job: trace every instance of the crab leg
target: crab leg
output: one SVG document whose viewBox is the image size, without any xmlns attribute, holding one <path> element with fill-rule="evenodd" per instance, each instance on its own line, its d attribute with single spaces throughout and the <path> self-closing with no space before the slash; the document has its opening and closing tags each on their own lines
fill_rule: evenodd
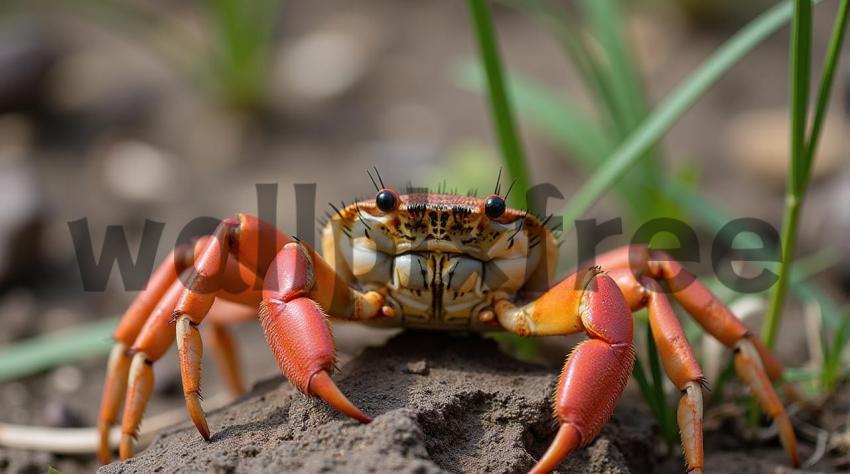
<svg viewBox="0 0 850 474">
<path fill-rule="evenodd" d="M 353 290 L 310 247 L 294 241 L 273 227 L 252 216 L 240 215 L 236 218 L 223 221 L 200 253 L 188 284 L 174 310 L 177 327 L 178 350 L 187 408 L 191 418 L 203 437 L 209 440 L 209 432 L 199 393 L 201 374 L 200 356 L 203 350 L 202 341 L 197 328 L 205 318 L 222 282 L 222 272 L 231 256 L 258 275 L 265 275 L 260 313 L 267 340 L 285 374 L 295 386 L 304 392 L 317 396 L 347 415 L 364 422 L 370 420 L 344 397 L 328 375 L 333 367 L 334 346 L 327 320 L 326 312 L 348 319 L 364 319 L 374 317 L 380 313 L 383 297 L 376 292 L 360 293 Z M 275 252 L 268 252 L 270 244 Z"/>
<path fill-rule="evenodd" d="M 613 280 L 596 268 L 564 280 L 537 300 L 517 309 L 505 300 L 496 304 L 496 312 L 500 322 L 506 327 L 522 334 L 566 334 L 583 329 L 590 338 L 577 346 L 566 360 L 555 395 L 555 410 L 560 426 L 553 443 L 530 472 L 541 473 L 552 471 L 575 448 L 589 444 L 601 430 L 612 414 L 632 371 L 635 353 L 632 343 L 633 325 L 631 314 L 625 300 Z M 581 282 L 579 289 L 575 289 L 576 280 Z"/>
<path fill-rule="evenodd" d="M 750 387 L 753 395 L 765 411 L 777 424 L 781 441 L 794 467 L 799 466 L 799 456 L 793 427 L 771 383 L 782 378 L 782 366 L 758 338 L 754 335 L 732 314 L 730 310 L 678 262 L 662 252 L 649 251 L 645 246 L 635 246 L 613 251 L 600 257 L 606 264 L 619 269 L 611 272 L 631 304 L 638 300 L 646 287 L 651 295 L 657 293 L 658 286 L 650 283 L 650 278 L 666 282 L 673 296 L 692 317 L 710 334 L 735 352 L 735 365 L 739 378 Z M 649 304 L 659 306 L 658 299 L 650 297 Z M 633 274 L 646 275 L 637 282 Z"/>
<path fill-rule="evenodd" d="M 116 420 L 121 403 L 125 396 L 131 361 L 131 356 L 128 351 L 156 306 L 168 289 L 177 279 L 177 274 L 185 268 L 190 246 L 181 246 L 171 252 L 152 275 L 145 289 L 139 293 L 123 316 L 114 336 L 116 341 L 109 356 L 98 422 L 99 441 L 98 458 L 103 465 L 111 460 L 111 452 L 109 444 L 109 430 Z"/>
<path fill-rule="evenodd" d="M 118 373 L 111 369 L 109 374 L 116 373 L 115 380 L 124 380 L 124 390 L 118 396 L 118 402 L 111 398 L 104 400 L 104 405 L 116 410 L 120 405 L 120 399 L 126 392 L 119 450 L 120 458 L 126 459 L 132 456 L 134 441 L 148 401 L 151 395 L 153 375 L 152 366 L 168 349 L 174 341 L 173 313 L 179 298 L 185 291 L 184 283 L 192 274 L 192 269 L 185 269 L 178 278 L 176 274 L 167 289 L 147 317 L 134 340 L 130 349 L 124 352 L 126 359 L 133 358 L 126 373 Z M 259 292 L 249 288 L 238 294 L 220 291 L 219 295 L 223 297 L 224 305 L 213 313 L 221 324 L 245 319 L 246 315 L 253 317 L 252 313 L 245 310 L 233 311 L 236 304 L 256 307 L 259 302 Z M 108 442 L 108 427 L 101 426 L 101 462 L 109 462 L 110 453 Z M 229 266 L 224 273 L 223 280 L 233 281 L 240 277 L 238 266 Z M 209 238 L 202 238 L 196 243 L 196 247 L 206 247 Z M 188 263 L 188 252 L 186 248 L 180 248 L 184 259 Z M 122 338 L 128 336 L 118 327 Z M 227 307 L 227 300 L 234 302 Z M 226 372 L 233 370 L 224 366 Z"/>
<path fill-rule="evenodd" d="M 138 429 L 153 388 L 153 377 L 152 364 L 161 357 L 170 346 L 173 340 L 171 331 L 169 326 L 173 309 L 182 291 L 183 287 L 181 281 L 174 281 L 146 322 L 130 351 L 133 355 L 129 375 L 121 432 L 121 439 L 119 448 L 121 460 L 132 457 L 134 440 L 137 435 Z"/>
<path fill-rule="evenodd" d="M 701 473 L 704 467 L 703 440 L 703 430 L 702 426 L 703 410 L 702 388 L 705 383 L 704 376 L 685 334 L 671 306 L 660 285 L 655 281 L 647 277 L 641 277 L 641 283 L 646 290 L 646 305 L 649 316 L 650 329 L 659 351 L 661 361 L 667 376 L 682 393 L 677 411 L 677 418 L 686 463 L 690 472 Z"/>
</svg>

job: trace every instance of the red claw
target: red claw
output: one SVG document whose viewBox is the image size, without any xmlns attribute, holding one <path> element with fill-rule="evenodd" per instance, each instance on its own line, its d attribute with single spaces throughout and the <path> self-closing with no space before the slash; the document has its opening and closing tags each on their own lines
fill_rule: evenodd
<svg viewBox="0 0 850 474">
<path fill-rule="evenodd" d="M 373 420 L 358 408 L 342 393 L 326 371 L 322 370 L 313 375 L 310 380 L 307 392 L 320 398 L 340 412 L 362 423 L 369 423 Z"/>
<path fill-rule="evenodd" d="M 552 443 L 545 453 L 538 462 L 529 472 L 529 474 L 542 474 L 547 473 L 555 469 L 566 457 L 571 452 L 580 444 L 580 435 L 576 429 L 571 424 L 562 424 Z"/>
</svg>

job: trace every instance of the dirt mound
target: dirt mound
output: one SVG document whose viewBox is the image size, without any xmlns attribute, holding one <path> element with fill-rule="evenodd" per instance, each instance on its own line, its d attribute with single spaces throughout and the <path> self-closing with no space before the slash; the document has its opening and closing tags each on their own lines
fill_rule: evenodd
<svg viewBox="0 0 850 474">
<path fill-rule="evenodd" d="M 160 435 L 153 445 L 130 461 L 102 467 L 99 473 L 156 472 L 448 472 L 520 472 L 528 470 L 549 444 L 556 428 L 551 415 L 551 397 L 558 375 L 538 366 L 519 362 L 500 352 L 494 342 L 478 337 L 458 337 L 442 334 L 409 332 L 396 337 L 383 347 L 369 349 L 344 367 L 335 378 L 344 392 L 375 420 L 364 426 L 341 416 L 321 402 L 299 394 L 281 378 L 261 382 L 240 401 L 208 415 L 213 438 L 205 443 L 192 426 L 183 425 Z M 623 402 L 601 436 L 588 448 L 578 451 L 562 467 L 562 472 L 598 472 L 610 473 L 649 472 L 652 468 L 652 420 L 641 407 Z"/>
</svg>

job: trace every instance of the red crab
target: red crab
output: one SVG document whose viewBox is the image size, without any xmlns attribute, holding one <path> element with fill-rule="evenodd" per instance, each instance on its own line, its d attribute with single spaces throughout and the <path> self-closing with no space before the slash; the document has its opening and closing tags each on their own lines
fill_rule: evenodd
<svg viewBox="0 0 850 474">
<path fill-rule="evenodd" d="M 576 346 L 566 361 L 554 396 L 554 413 L 561 427 L 532 472 L 550 472 L 572 451 L 590 443 L 610 417 L 624 389 L 635 360 L 632 311 L 648 307 L 650 326 L 668 377 L 682 393 L 677 416 L 688 471 L 703 471 L 702 408 L 703 374 L 660 282 L 665 283 L 676 301 L 710 334 L 734 351 L 735 369 L 766 412 L 776 420 L 782 442 L 794 466 L 799 464 L 794 430 L 770 381 L 782 378 L 782 367 L 761 342 L 720 301 L 675 260 L 642 246 L 624 247 L 598 257 L 594 266 L 585 266 L 524 305 L 517 302 L 530 290 L 548 284 L 557 254 L 557 244 L 545 223 L 528 213 L 509 208 L 498 192 L 483 199 L 457 195 L 416 193 L 401 195 L 383 185 L 379 175 L 376 198 L 336 209 L 321 233 L 323 254 L 256 218 L 245 214 L 223 220 L 211 236 L 199 240 L 195 246 L 179 248 L 156 270 L 147 286 L 128 309 L 115 333 L 116 342 L 109 360 L 99 419 L 101 461 L 109 462 L 108 432 L 124 399 L 120 455 L 123 460 L 133 456 L 134 440 L 153 386 L 153 365 L 176 339 L 186 405 L 196 428 L 206 440 L 210 435 L 199 395 L 202 343 L 198 327 L 206 321 L 232 387 L 241 390 L 233 345 L 226 327 L 233 312 L 210 311 L 216 298 L 257 308 L 266 339 L 285 376 L 302 392 L 321 398 L 341 412 L 365 424 L 371 420 L 342 394 L 331 378 L 336 354 L 328 317 L 386 326 L 418 327 L 443 330 L 510 331 L 523 336 L 586 333 L 588 339 Z"/>
</svg>

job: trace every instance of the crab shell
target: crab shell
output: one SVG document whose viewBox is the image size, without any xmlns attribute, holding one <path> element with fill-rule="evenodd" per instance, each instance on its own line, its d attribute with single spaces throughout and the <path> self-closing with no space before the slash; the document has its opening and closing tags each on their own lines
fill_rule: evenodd
<svg viewBox="0 0 850 474">
<path fill-rule="evenodd" d="M 374 320 L 374 324 L 437 329 L 470 329 L 478 331 L 500 330 L 501 326 L 492 318 L 492 304 L 498 299 L 527 298 L 547 290 L 557 261 L 557 248 L 554 237 L 542 221 L 524 211 L 509 208 L 498 218 L 489 218 L 484 211 L 485 199 L 465 196 L 421 193 L 401 195 L 395 210 L 383 212 L 371 201 L 355 202 L 337 211 L 324 227 L 322 235 L 322 255 L 341 277 L 363 291 L 377 291 L 385 295 L 390 317 Z"/>
</svg>

